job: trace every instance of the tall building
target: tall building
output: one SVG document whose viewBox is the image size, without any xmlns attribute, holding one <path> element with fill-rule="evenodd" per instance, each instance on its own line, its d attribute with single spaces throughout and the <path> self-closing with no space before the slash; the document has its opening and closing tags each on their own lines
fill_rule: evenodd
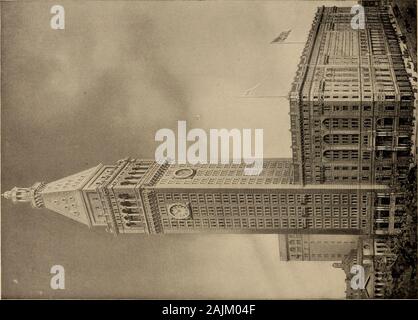
<svg viewBox="0 0 418 320">
<path fill-rule="evenodd" d="M 371 6 L 365 8 L 365 28 L 355 29 L 350 25 L 353 18 L 350 7 L 318 7 L 298 68 L 290 93 L 290 109 L 293 159 L 296 181 L 302 184 L 392 184 L 406 178 L 411 158 L 411 138 L 413 130 L 414 97 L 397 36 L 391 23 L 387 9 Z"/>
<path fill-rule="evenodd" d="M 389 192 L 387 186 L 357 185 L 298 185 L 293 182 L 292 164 L 290 159 L 273 159 L 264 161 L 264 169 L 259 176 L 248 176 L 244 174 L 245 164 L 218 164 L 196 165 L 159 164 L 153 161 L 132 159 L 124 159 L 113 165 L 101 165 L 51 183 L 36 183 L 32 188 L 15 188 L 3 195 L 15 202 L 31 202 L 34 207 L 40 208 L 44 207 L 91 227 L 106 226 L 112 233 L 171 233 L 194 232 L 237 232 L 272 233 L 369 234 L 373 228 L 370 220 L 379 194 L 385 195 Z"/>
<path fill-rule="evenodd" d="M 406 179 L 412 157 L 411 153 L 413 126 L 414 97 L 399 42 L 386 10 L 380 4 L 386 1 L 365 0 L 365 28 L 353 28 L 351 8 L 321 7 L 316 14 L 289 94 L 292 141 L 292 159 L 265 159 L 262 173 L 257 176 L 246 176 L 244 172 L 245 164 L 215 164 L 193 165 L 159 164 L 154 161 L 128 158 L 111 165 L 101 165 L 51 183 L 37 183 L 29 188 L 14 188 L 2 195 L 14 202 L 30 202 L 35 208 L 46 208 L 90 227 L 104 227 L 113 234 L 130 233 L 148 233 L 153 234 L 198 232 L 265 233 L 280 234 L 280 255 L 283 260 L 342 260 L 343 264 L 335 264 L 347 272 L 348 296 L 382 296 L 381 270 L 375 268 L 373 257 L 379 253 L 385 260 L 390 256 L 379 241 L 361 237 L 373 235 L 391 235 L 399 232 L 404 214 L 403 196 L 388 186 Z M 359 263 L 366 267 L 370 284 L 367 291 L 353 293 L 349 286 L 351 266 Z"/>
<path fill-rule="evenodd" d="M 388 185 L 405 178 L 411 158 L 411 137 L 413 126 L 413 110 L 414 96 L 406 72 L 397 38 L 386 11 L 379 7 L 366 7 L 365 29 L 353 29 L 350 23 L 353 17 L 350 8 L 332 7 L 318 7 L 290 94 L 290 111 L 293 159 L 266 160 L 260 176 L 244 176 L 244 165 L 229 164 L 188 166 L 184 165 L 160 165 L 152 161 L 130 159 L 121 161 L 114 165 L 102 165 L 49 184 L 39 183 L 28 189 L 15 188 L 3 195 L 16 201 L 31 201 L 34 206 L 48 208 L 89 226 L 106 226 L 114 234 L 135 232 L 150 233 L 220 231 L 239 232 L 296 233 L 393 234 L 398 231 L 403 213 L 402 196 L 390 191 Z"/>
<path fill-rule="evenodd" d="M 341 261 L 343 258 L 348 257 L 351 251 L 357 248 L 360 236 L 354 235 L 304 234 L 284 234 L 278 236 L 279 240 L 280 261 Z"/>
</svg>

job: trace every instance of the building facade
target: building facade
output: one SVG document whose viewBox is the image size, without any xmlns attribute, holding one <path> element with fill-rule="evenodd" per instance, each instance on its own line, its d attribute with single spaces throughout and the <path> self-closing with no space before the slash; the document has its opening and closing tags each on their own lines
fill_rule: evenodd
<svg viewBox="0 0 418 320">
<path fill-rule="evenodd" d="M 392 272 L 389 266 L 396 261 L 397 256 L 391 252 L 389 247 L 384 239 L 364 237 L 359 237 L 356 248 L 352 250 L 343 258 L 341 263 L 334 263 L 333 267 L 342 269 L 346 275 L 346 288 L 345 292 L 348 299 L 379 298 L 384 298 L 390 296 L 392 290 L 391 286 L 392 278 Z M 362 272 L 363 287 L 355 288 L 352 283 L 353 278 L 357 273 L 352 271 L 353 265 L 357 267 L 361 266 Z"/>
<path fill-rule="evenodd" d="M 379 282 L 383 271 L 379 270 L 373 257 L 381 253 L 381 243 L 361 236 L 385 236 L 399 233 L 404 212 L 403 196 L 389 187 L 406 179 L 412 157 L 411 151 L 414 122 L 414 95 L 405 66 L 404 55 L 399 46 L 399 40 L 384 6 L 378 6 L 385 1 L 365 0 L 365 28 L 353 29 L 351 8 L 333 7 L 322 7 L 317 10 L 289 95 L 292 142 L 292 159 L 266 159 L 261 174 L 257 176 L 244 175 L 245 164 L 209 164 L 193 165 L 159 164 L 154 161 L 128 158 L 111 165 L 100 165 L 51 183 L 37 183 L 29 188 L 14 188 L 2 195 L 14 202 L 30 202 L 35 208 L 46 208 L 90 227 L 104 228 L 115 235 L 126 233 L 157 234 L 199 232 L 258 233 L 279 234 L 280 255 L 282 260 L 344 261 L 335 265 L 343 268 L 347 275 L 347 296 L 352 297 L 381 297 L 384 284 Z M 349 286 L 350 268 L 359 263 L 365 267 L 368 279 L 372 279 L 365 291 L 352 291 Z"/>
<path fill-rule="evenodd" d="M 410 165 L 413 127 L 414 94 L 409 79 L 397 36 L 389 18 L 388 11 L 382 7 L 365 7 L 365 24 L 363 29 L 353 29 L 351 23 L 353 16 L 349 7 L 320 7 L 316 14 L 298 68 L 290 93 L 290 109 L 293 159 L 296 181 L 302 184 L 392 184 L 405 179 Z"/>
<path fill-rule="evenodd" d="M 348 256 L 351 251 L 352 250 L 357 248 L 358 242 L 360 236 L 356 235 L 350 235 L 308 234 L 284 234 L 279 236 L 279 241 L 280 261 L 339 261 Z"/>
<path fill-rule="evenodd" d="M 290 159 L 275 159 L 265 160 L 262 173 L 257 176 L 244 175 L 245 164 L 215 164 L 193 165 L 161 164 L 149 160 L 125 159 L 119 161 L 114 165 L 101 165 L 51 183 L 37 183 L 31 188 L 16 188 L 3 195 L 17 202 L 31 202 L 36 208 L 44 207 L 91 227 L 106 226 L 113 234 L 126 233 L 152 233 L 217 232 L 285 233 L 328 234 L 369 234 L 373 228 L 371 221 L 378 193 L 387 194 L 387 187 L 367 185 L 358 186 L 344 185 L 296 185 L 293 180 L 292 163 Z"/>
<path fill-rule="evenodd" d="M 105 226 L 114 233 L 224 232 L 357 234 L 397 234 L 402 214 L 402 195 L 391 192 L 388 186 L 405 178 L 411 159 L 411 137 L 413 126 L 414 96 L 406 72 L 397 37 L 391 24 L 386 10 L 381 7 L 370 6 L 365 8 L 365 29 L 352 29 L 351 22 L 353 15 L 349 8 L 333 7 L 318 7 L 290 94 L 290 113 L 293 158 L 265 160 L 262 173 L 258 176 L 245 176 L 244 165 L 228 164 L 180 165 L 158 164 L 153 161 L 132 159 L 121 160 L 116 165 L 102 165 L 49 184 L 40 183 L 29 189 L 16 188 L 4 196 L 22 202 L 25 197 L 37 207 L 45 207 L 90 226 Z"/>
</svg>

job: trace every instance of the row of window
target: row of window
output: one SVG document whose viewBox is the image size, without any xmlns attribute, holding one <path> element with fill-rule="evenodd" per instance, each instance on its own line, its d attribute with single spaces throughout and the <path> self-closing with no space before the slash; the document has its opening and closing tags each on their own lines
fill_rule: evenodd
<svg viewBox="0 0 418 320">
<path fill-rule="evenodd" d="M 305 229 L 309 228 L 322 229 L 355 229 L 359 228 L 359 223 L 358 219 L 351 219 L 347 218 L 339 219 L 328 218 L 320 219 L 308 219 L 305 221 L 294 219 L 273 219 L 269 218 L 261 219 L 257 218 L 229 219 L 228 218 L 222 219 L 206 219 L 186 220 L 178 220 L 162 219 L 163 227 L 167 229 L 170 228 L 204 228 L 227 229 L 271 229 L 275 228 L 282 229 Z"/>
<path fill-rule="evenodd" d="M 286 206 L 294 204 L 316 204 L 320 205 L 327 204 L 357 204 L 358 195 L 356 193 L 348 194 L 350 193 L 319 194 L 267 194 L 213 193 L 157 193 L 157 201 L 162 204 L 174 201 L 189 201 L 193 204 L 203 203 L 204 204 L 245 205 L 259 205 L 263 204 L 268 205 L 277 205 L 281 204 Z M 367 195 L 363 195 L 362 198 L 363 202 L 367 202 Z"/>
<path fill-rule="evenodd" d="M 250 178 L 249 176 L 245 177 L 235 178 L 200 178 L 195 177 L 192 179 L 178 179 L 164 178 L 159 181 L 159 185 L 197 185 L 267 185 L 271 184 L 276 185 L 284 185 L 293 183 L 293 177 L 289 174 L 290 175 L 274 178 L 268 177 L 264 177 Z"/>
</svg>

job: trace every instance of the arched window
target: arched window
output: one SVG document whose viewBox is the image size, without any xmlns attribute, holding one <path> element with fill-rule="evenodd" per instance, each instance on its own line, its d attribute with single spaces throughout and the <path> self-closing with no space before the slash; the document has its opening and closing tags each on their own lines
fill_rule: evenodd
<svg viewBox="0 0 418 320">
<path fill-rule="evenodd" d="M 324 142 L 330 144 L 358 144 L 359 140 L 359 135 L 357 134 L 325 134 L 323 138 Z"/>
<path fill-rule="evenodd" d="M 349 160 L 354 160 L 358 159 L 358 150 L 325 150 L 323 154 L 323 157 L 328 160 L 340 160 L 344 161 Z"/>
<path fill-rule="evenodd" d="M 139 212 L 135 209 L 131 208 L 124 208 L 120 211 L 122 211 L 122 213 L 129 214 L 135 214 Z"/>
<path fill-rule="evenodd" d="M 323 155 L 325 159 L 331 160 L 332 158 L 332 154 L 333 156 L 332 150 L 326 150 Z"/>
<path fill-rule="evenodd" d="M 129 176 L 124 178 L 126 180 L 137 180 L 141 178 L 139 177 L 133 176 Z"/>
<path fill-rule="evenodd" d="M 118 195 L 119 199 L 130 199 L 134 198 L 130 195 L 126 193 L 123 193 Z"/>
<path fill-rule="evenodd" d="M 359 120 L 356 118 L 328 118 L 323 120 L 323 125 L 328 129 L 358 129 L 359 127 Z"/>
<path fill-rule="evenodd" d="M 136 203 L 132 201 L 128 201 L 124 200 L 126 201 L 122 201 L 119 203 L 123 206 L 130 207 L 132 207 L 136 205 Z"/>
<path fill-rule="evenodd" d="M 124 181 L 119 184 L 121 185 L 136 185 L 136 182 L 132 181 Z"/>
</svg>

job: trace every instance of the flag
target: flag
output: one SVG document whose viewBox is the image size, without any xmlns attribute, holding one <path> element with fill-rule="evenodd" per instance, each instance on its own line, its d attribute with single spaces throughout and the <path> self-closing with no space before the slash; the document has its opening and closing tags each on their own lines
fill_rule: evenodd
<svg viewBox="0 0 418 320">
<path fill-rule="evenodd" d="M 281 34 L 270 43 L 281 43 L 285 41 L 289 35 L 291 31 L 292 30 L 287 30 L 289 31 L 284 31 L 280 33 Z"/>
</svg>

